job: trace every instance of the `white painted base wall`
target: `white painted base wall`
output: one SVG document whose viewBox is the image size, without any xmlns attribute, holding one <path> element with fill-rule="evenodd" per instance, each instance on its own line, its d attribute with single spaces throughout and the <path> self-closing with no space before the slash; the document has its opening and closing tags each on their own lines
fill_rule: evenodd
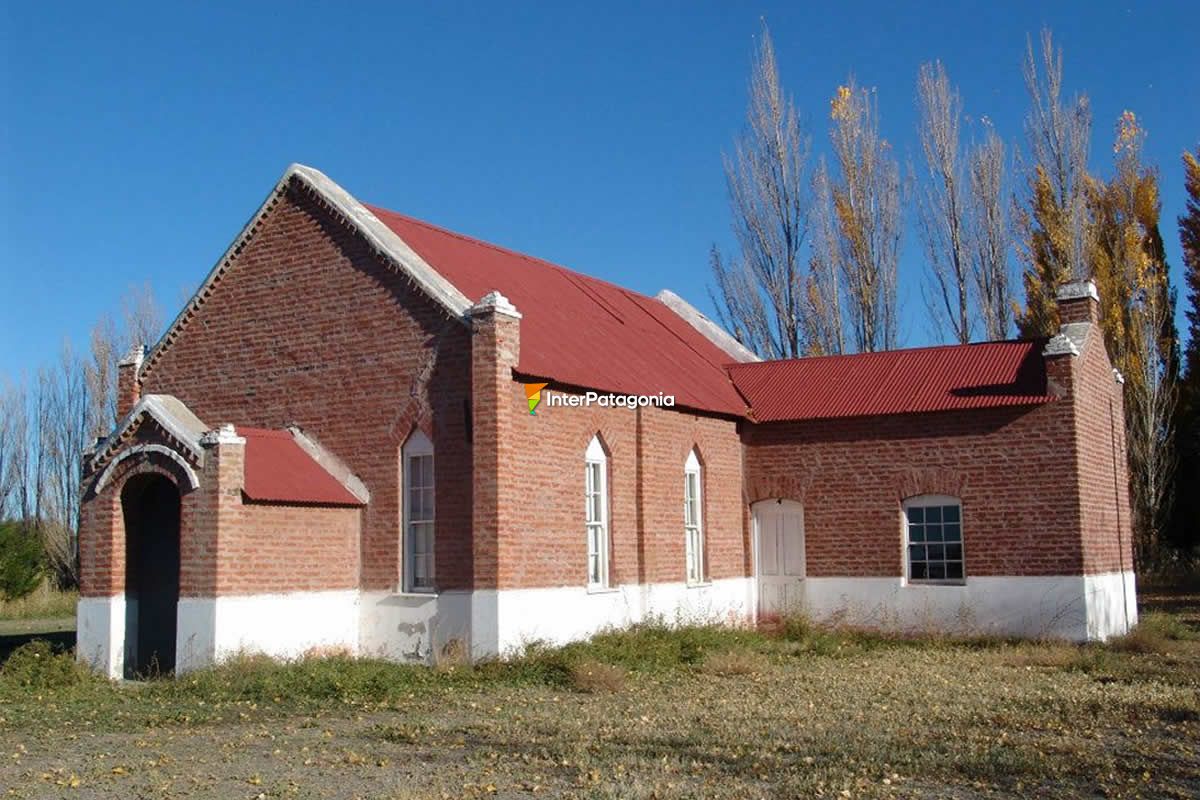
<svg viewBox="0 0 1200 800">
<path fill-rule="evenodd" d="M 1091 576 L 1005 577 L 972 577 L 962 586 L 908 584 L 901 578 L 812 577 L 805 579 L 805 612 L 820 621 L 901 632 L 940 632 L 963 635 L 990 635 L 1036 638 L 1060 638 L 1075 641 L 1103 640 L 1127 632 L 1137 621 L 1133 573 L 1127 572 Z"/>
<path fill-rule="evenodd" d="M 358 621 L 359 631 L 359 654 L 366 656 L 375 656 L 401 661 L 430 662 L 454 640 L 465 646 L 471 642 L 472 610 L 478 593 L 454 591 L 436 594 L 400 594 L 385 592 L 365 592 L 361 595 Z"/>
<path fill-rule="evenodd" d="M 605 629 L 624 627 L 638 622 L 656 619 L 672 624 L 715 622 L 735 624 L 745 623 L 753 618 L 754 594 L 753 580 L 749 578 L 731 578 L 691 587 L 684 582 L 625 586 L 609 591 L 589 591 L 583 587 L 507 590 L 496 593 L 499 624 L 497 650 L 501 654 L 511 654 L 534 642 L 560 644 L 589 637 Z"/>
<path fill-rule="evenodd" d="M 511 654 L 534 642 L 558 644 L 586 638 L 604 629 L 622 627 L 654 617 L 673 623 L 710 621 L 742 623 L 752 618 L 753 600 L 752 579 L 738 577 L 691 588 L 682 583 L 626 586 L 606 591 L 590 591 L 583 587 L 570 587 L 442 593 L 438 595 L 364 593 L 361 600 L 360 653 L 402 660 L 427 662 L 441 655 L 450 642 L 461 642 L 475 659 Z"/>
<path fill-rule="evenodd" d="M 1113 636 L 1118 636 L 1128 632 L 1138 621 L 1135 574 L 1131 571 L 1086 576 L 1084 588 L 1088 610 L 1088 640 L 1104 641 Z"/>
<path fill-rule="evenodd" d="M 278 658 L 294 658 L 311 651 L 358 653 L 358 590 L 339 591 L 202 598 L 180 598 L 178 609 L 176 667 L 177 672 L 185 672 L 242 653 L 259 653 Z"/>
<path fill-rule="evenodd" d="M 176 671 L 186 672 L 241 653 L 261 653 L 280 658 L 298 657 L 310 651 L 335 651 L 426 663 L 436 660 L 454 642 L 467 646 L 473 659 L 509 655 L 534 642 L 561 644 L 642 621 L 660 619 L 671 624 L 706 622 L 744 624 L 756 618 L 756 584 L 753 578 L 732 578 L 697 587 L 678 583 L 625 586 L 609 591 L 589 591 L 582 587 L 446 592 L 434 595 L 347 591 L 179 599 Z M 962 586 L 906 585 L 902 578 L 811 577 L 803 580 L 803 612 L 820 621 L 896 631 L 1098 640 L 1125 633 L 1137 620 L 1135 577 L 1127 572 L 1084 576 L 1036 577 L 975 577 Z M 77 658 L 112 678 L 122 678 L 125 634 L 125 597 L 81 598 L 78 608 Z"/>
<path fill-rule="evenodd" d="M 114 680 L 123 677 L 126 604 L 124 594 L 110 597 L 81 597 L 77 605 L 76 656 L 77 660 L 88 665 L 101 674 Z"/>
</svg>

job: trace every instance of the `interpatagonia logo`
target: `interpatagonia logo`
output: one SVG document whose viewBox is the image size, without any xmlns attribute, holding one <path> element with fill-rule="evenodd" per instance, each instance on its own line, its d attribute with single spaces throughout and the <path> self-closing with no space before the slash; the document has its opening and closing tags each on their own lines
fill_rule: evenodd
<svg viewBox="0 0 1200 800">
<path fill-rule="evenodd" d="M 536 415 L 536 409 L 541 402 L 541 392 L 549 383 L 526 383 L 524 386 L 530 415 Z"/>
<path fill-rule="evenodd" d="M 542 405 L 544 400 L 546 406 L 575 407 L 599 406 L 604 407 L 626 407 L 631 408 L 652 406 L 663 407 L 675 407 L 675 397 L 661 392 L 653 395 L 643 395 L 604 393 L 593 391 L 587 391 L 580 394 L 565 394 L 561 392 L 547 390 L 548 383 L 523 383 L 530 415 L 536 415 L 536 409 Z"/>
</svg>

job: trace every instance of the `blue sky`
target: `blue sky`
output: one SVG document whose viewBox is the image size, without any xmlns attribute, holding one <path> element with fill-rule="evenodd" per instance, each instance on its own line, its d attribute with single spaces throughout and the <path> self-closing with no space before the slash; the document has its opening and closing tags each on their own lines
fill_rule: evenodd
<svg viewBox="0 0 1200 800">
<path fill-rule="evenodd" d="M 291 161 L 316 165 L 358 197 L 651 293 L 667 285 L 709 312 L 707 252 L 714 241 L 728 245 L 728 214 L 720 158 L 742 125 L 749 66 L 761 17 L 772 27 L 783 81 L 804 114 L 818 153 L 826 148 L 828 98 L 851 72 L 862 85 L 878 86 L 883 131 L 903 159 L 918 163 L 914 85 L 919 64 L 940 58 L 962 91 L 968 115 L 990 117 L 1006 140 L 1020 142 L 1026 98 L 1019 71 L 1026 35 L 1048 24 L 1065 50 L 1067 86 L 1090 94 L 1094 114 L 1093 167 L 1108 174 L 1114 121 L 1123 109 L 1135 110 L 1150 133 L 1145 155 L 1162 169 L 1164 234 L 1175 279 L 1181 270 L 1175 218 L 1183 207 L 1181 151 L 1200 142 L 1200 62 L 1188 3 L 996 3 L 989 9 L 960 4 L 823 3 L 388 4 L 317 8 L 315 3 L 88 5 L 5 3 L 0 11 L 0 284 L 0 375 L 18 378 L 52 356 L 66 336 L 82 344 L 95 317 L 116 307 L 127 286 L 150 281 L 170 319 Z M 904 345 L 929 342 L 919 288 L 922 259 L 914 230 L 907 231 L 901 268 Z"/>
</svg>

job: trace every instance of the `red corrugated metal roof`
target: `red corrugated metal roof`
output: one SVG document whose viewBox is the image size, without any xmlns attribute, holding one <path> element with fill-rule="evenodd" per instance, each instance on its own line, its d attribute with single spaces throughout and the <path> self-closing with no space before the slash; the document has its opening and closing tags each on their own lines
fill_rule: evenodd
<svg viewBox="0 0 1200 800">
<path fill-rule="evenodd" d="M 256 501 L 358 506 L 364 504 L 298 445 L 289 431 L 237 427 L 237 433 L 246 439 L 243 491 L 249 499 Z"/>
<path fill-rule="evenodd" d="M 444 277 L 473 301 L 496 289 L 509 298 L 522 315 L 519 371 L 522 375 L 606 392 L 674 395 L 676 404 L 694 409 L 743 416 L 746 408 L 723 368 L 731 357 L 659 301 L 535 258 L 457 234 L 388 210 L 367 206 L 371 211 Z"/>
<path fill-rule="evenodd" d="M 996 342 L 890 351 L 855 355 L 820 357 L 728 365 L 734 384 L 748 402 L 753 420 L 767 422 L 867 416 L 1037 404 L 1056 399 L 1047 394 L 1045 367 L 1041 354 L 1045 340 Z"/>
</svg>

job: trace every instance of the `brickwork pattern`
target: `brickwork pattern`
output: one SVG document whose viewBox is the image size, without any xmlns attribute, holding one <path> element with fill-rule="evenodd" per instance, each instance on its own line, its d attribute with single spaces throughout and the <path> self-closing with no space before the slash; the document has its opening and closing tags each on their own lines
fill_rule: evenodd
<svg viewBox="0 0 1200 800">
<path fill-rule="evenodd" d="M 514 373 L 520 349 L 520 320 L 500 313 L 483 311 L 468 324 L 448 315 L 388 265 L 341 220 L 303 189 L 286 187 L 180 334 L 144 370 L 141 392 L 175 394 L 212 428 L 226 422 L 274 429 L 297 423 L 348 465 L 372 493 L 364 509 L 247 504 L 241 494 L 244 451 L 236 444 L 220 444 L 208 452 L 199 490 L 183 493 L 181 593 L 185 596 L 341 589 L 389 590 L 402 586 L 400 447 L 417 428 L 435 443 L 437 589 L 579 586 L 586 582 L 583 455 L 592 436 L 599 435 L 609 459 L 611 584 L 684 582 L 683 464 L 694 447 L 703 466 L 703 518 L 709 579 L 753 575 L 750 506 L 756 500 L 786 497 L 805 504 L 807 573 L 814 576 L 899 576 L 904 569 L 901 501 L 917 494 L 947 494 L 962 498 L 967 576 L 1076 574 L 1128 568 L 1130 539 L 1120 393 L 1101 345 L 1090 341 L 1081 355 L 1048 358 L 1048 382 L 1061 401 L 1034 407 L 763 425 L 666 408 L 542 407 L 531 416 Z M 85 497 L 80 549 L 85 597 L 123 591 L 124 547 L 120 489 L 131 476 L 155 470 L 183 486 L 172 462 L 152 456 L 135 460 L 97 497 Z M 1092 318 L 1085 305 L 1067 310 L 1066 317 Z"/>
<path fill-rule="evenodd" d="M 610 519 L 610 582 L 613 586 L 638 583 L 683 582 L 686 578 L 684 522 L 684 463 L 694 447 L 702 464 L 702 511 L 708 579 L 747 576 L 750 562 L 742 495 L 742 446 L 735 421 L 654 406 L 647 408 L 543 406 L 530 416 L 520 383 L 509 385 L 504 410 L 510 417 L 518 458 L 503 465 L 520 485 L 521 522 L 506 559 L 503 586 L 511 588 L 586 584 L 587 542 L 584 521 L 584 455 L 592 436 L 599 435 L 607 454 Z"/>
<path fill-rule="evenodd" d="M 291 187 L 281 197 L 178 338 L 143 373 L 143 392 L 174 394 L 211 427 L 226 423 L 277 429 L 293 422 L 310 432 L 364 481 L 373 499 L 362 515 L 361 586 L 376 591 L 400 586 L 399 451 L 414 428 L 420 428 L 434 441 L 437 491 L 436 558 L 439 589 L 465 588 L 472 582 L 471 507 L 471 450 L 468 433 L 470 393 L 470 345 L 469 332 L 380 259 L 363 241 L 308 194 Z"/>
<path fill-rule="evenodd" d="M 968 576 L 1078 574 L 1082 567 L 1071 402 L 1061 401 L 1027 409 L 1013 408 L 829 421 L 749 426 L 746 433 L 748 502 L 780 496 L 801 502 L 805 508 L 807 571 L 811 576 L 899 576 L 904 574 L 902 500 L 922 493 L 959 496 L 963 505 L 964 549 Z"/>
</svg>

